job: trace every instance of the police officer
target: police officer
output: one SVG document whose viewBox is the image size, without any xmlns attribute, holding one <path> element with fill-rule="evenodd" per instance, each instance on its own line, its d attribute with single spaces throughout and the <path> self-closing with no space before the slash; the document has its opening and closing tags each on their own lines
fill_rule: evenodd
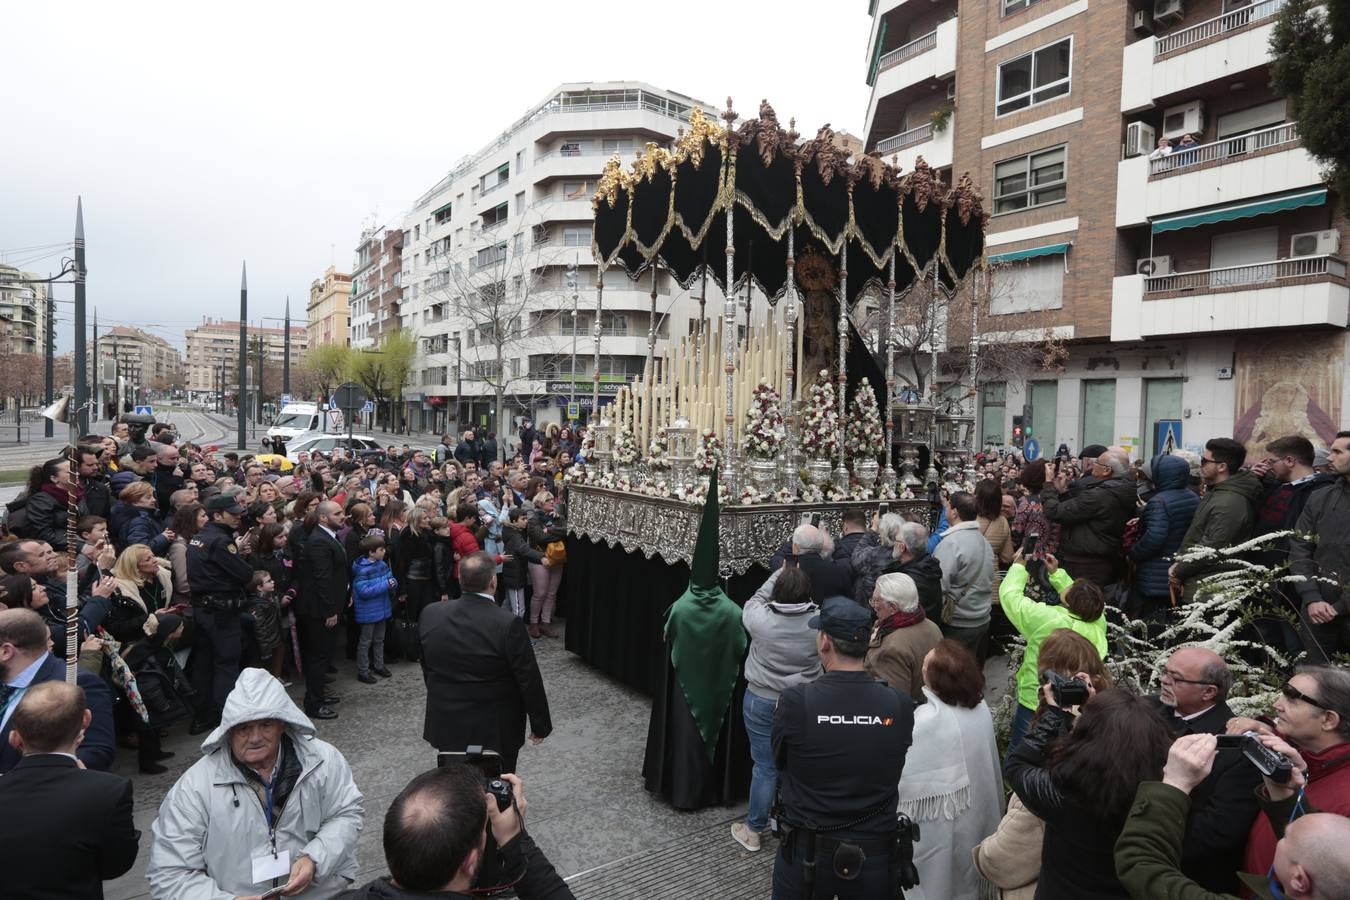
<svg viewBox="0 0 1350 900">
<path fill-rule="evenodd" d="M 780 695 L 770 736 L 779 772 L 778 822 L 781 840 L 773 877 L 773 900 L 824 898 L 900 898 L 910 870 L 906 857 L 913 849 L 897 822 L 898 784 L 913 731 L 913 702 L 910 696 L 871 676 L 863 665 L 872 626 L 870 610 L 841 595 L 826 598 L 808 626 L 817 630 L 816 647 L 825 674 L 815 681 L 790 687 Z"/>
<path fill-rule="evenodd" d="M 239 554 L 233 537 L 245 510 L 232 497 L 215 496 L 207 501 L 206 508 L 210 521 L 189 543 L 186 554 L 195 625 L 193 648 L 193 684 L 204 703 L 209 703 L 209 714 L 194 721 L 193 730 L 213 727 L 218 720 L 227 695 L 233 687 L 240 670 L 242 634 L 240 620 L 246 589 L 253 573 L 252 568 Z"/>
</svg>

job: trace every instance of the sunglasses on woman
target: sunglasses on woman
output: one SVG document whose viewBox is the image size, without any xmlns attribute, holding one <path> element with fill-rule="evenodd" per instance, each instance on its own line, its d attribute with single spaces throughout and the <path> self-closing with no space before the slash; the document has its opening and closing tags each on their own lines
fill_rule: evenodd
<svg viewBox="0 0 1350 900">
<path fill-rule="evenodd" d="M 1288 699 L 1302 701 L 1324 711 L 1329 711 L 1327 707 L 1319 701 L 1302 692 L 1289 683 L 1286 683 L 1281 689 L 1283 696 Z"/>
</svg>

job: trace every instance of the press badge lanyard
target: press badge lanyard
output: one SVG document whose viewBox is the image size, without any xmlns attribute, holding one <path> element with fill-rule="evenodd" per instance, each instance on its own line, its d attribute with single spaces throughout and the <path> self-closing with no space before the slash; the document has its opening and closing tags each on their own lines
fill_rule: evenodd
<svg viewBox="0 0 1350 900">
<path fill-rule="evenodd" d="M 264 814 L 268 829 L 268 848 L 252 860 L 253 879 L 255 884 L 272 883 L 275 879 L 290 876 L 290 851 L 278 851 L 276 841 L 276 817 L 273 810 L 274 788 L 280 775 L 280 770 L 273 779 L 263 781 L 264 791 Z"/>
</svg>

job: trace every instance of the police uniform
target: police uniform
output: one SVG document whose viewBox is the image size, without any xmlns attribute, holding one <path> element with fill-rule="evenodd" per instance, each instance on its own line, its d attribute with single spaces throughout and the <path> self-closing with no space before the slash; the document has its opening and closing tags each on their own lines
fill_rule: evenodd
<svg viewBox="0 0 1350 900">
<path fill-rule="evenodd" d="M 202 698 L 213 705 L 213 715 L 218 716 L 239 673 L 242 649 L 241 608 L 254 569 L 238 554 L 231 526 L 212 521 L 189 541 L 186 554 L 188 575 L 194 612 L 193 675 L 194 687 Z M 212 497 L 207 504 L 207 513 L 228 512 L 239 515 L 245 511 L 232 498 Z"/>
<path fill-rule="evenodd" d="M 902 897 L 897 886 L 905 852 L 904 839 L 897 845 L 898 785 L 908 747 L 912 741 L 914 703 L 910 697 L 864 671 L 833 670 L 811 683 L 792 686 L 780 695 L 770 736 L 778 770 L 780 844 L 773 875 L 773 900 L 800 900 L 803 896 L 877 899 Z M 829 597 L 809 624 L 837 639 L 866 642 L 871 630 L 871 612 L 845 597 Z M 813 894 L 805 893 L 807 883 L 814 883 Z"/>
</svg>

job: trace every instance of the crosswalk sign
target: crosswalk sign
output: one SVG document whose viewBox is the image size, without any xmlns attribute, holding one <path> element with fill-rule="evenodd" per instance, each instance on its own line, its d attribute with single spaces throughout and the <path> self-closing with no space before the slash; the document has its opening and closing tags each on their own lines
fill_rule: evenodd
<svg viewBox="0 0 1350 900">
<path fill-rule="evenodd" d="M 1178 419 L 1155 420 L 1154 427 L 1154 454 L 1169 454 L 1178 449 L 1182 448 L 1182 421 Z"/>
<path fill-rule="evenodd" d="M 149 416 L 153 417 L 154 414 L 152 405 L 136 405 L 134 411 L 135 414 Z"/>
</svg>

